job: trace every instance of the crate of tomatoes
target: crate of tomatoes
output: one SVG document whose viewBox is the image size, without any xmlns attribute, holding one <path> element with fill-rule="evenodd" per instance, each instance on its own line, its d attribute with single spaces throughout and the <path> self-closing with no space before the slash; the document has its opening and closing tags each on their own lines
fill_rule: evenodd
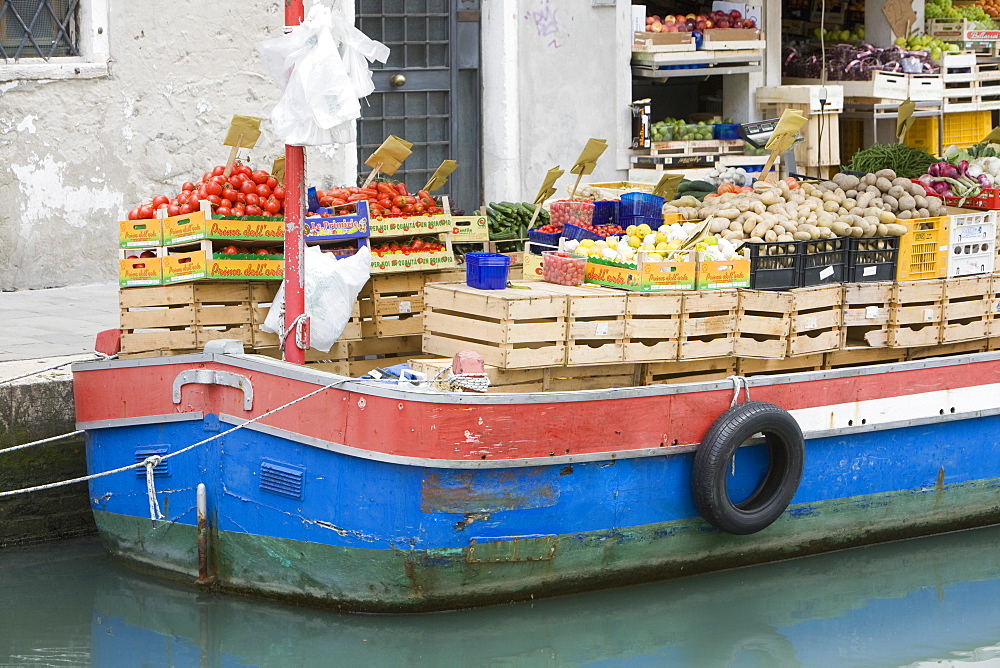
<svg viewBox="0 0 1000 668">
<path fill-rule="evenodd" d="M 394 183 L 385 181 L 377 181 L 366 187 L 354 187 L 334 188 L 327 190 L 317 190 L 316 194 L 319 206 L 330 208 L 361 200 L 367 201 L 370 213 L 373 217 L 434 215 L 443 214 L 443 209 L 429 192 L 421 190 L 412 195 L 403 182 Z"/>
</svg>

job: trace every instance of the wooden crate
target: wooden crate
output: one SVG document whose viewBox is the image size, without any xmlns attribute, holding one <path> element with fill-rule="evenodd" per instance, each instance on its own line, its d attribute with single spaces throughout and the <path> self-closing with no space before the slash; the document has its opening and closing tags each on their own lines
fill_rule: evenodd
<svg viewBox="0 0 1000 668">
<path fill-rule="evenodd" d="M 790 292 L 748 290 L 739 290 L 739 296 L 736 329 L 735 352 L 736 356 L 742 358 L 780 359 L 785 357 L 787 349 L 790 329 L 792 296 Z"/>
<path fill-rule="evenodd" d="M 738 290 L 701 291 L 683 292 L 679 338 L 678 359 L 682 360 L 703 359 L 733 356 L 735 349 L 738 302 Z"/>
<path fill-rule="evenodd" d="M 624 363 L 625 327 L 627 292 L 614 289 L 595 286 L 566 286 L 540 281 L 532 283 L 532 289 L 566 297 L 567 310 L 566 314 L 567 326 L 565 335 L 566 347 L 565 365 L 572 366 Z"/>
<path fill-rule="evenodd" d="M 677 360 L 678 352 L 683 294 L 679 292 L 657 293 L 630 292 L 627 297 L 626 310 L 624 356 L 625 362 L 663 362 Z"/>
<path fill-rule="evenodd" d="M 859 347 L 884 348 L 888 347 L 888 336 L 894 281 L 883 282 L 849 283 L 843 285 L 843 316 L 841 348 L 855 348 Z"/>
<path fill-rule="evenodd" d="M 306 363 L 324 370 L 346 376 L 357 377 L 379 367 L 387 367 L 408 362 L 412 358 L 422 356 L 421 347 L 421 335 L 369 338 L 353 341 L 338 340 L 331 348 L 329 352 L 325 353 L 312 349 L 306 351 Z"/>
<path fill-rule="evenodd" d="M 862 347 L 858 348 L 843 348 L 839 350 L 826 353 L 825 358 L 825 368 L 830 369 L 846 368 L 902 361 L 906 359 L 906 351 L 900 349 Z"/>
<path fill-rule="evenodd" d="M 358 297 L 362 322 L 362 330 L 365 337 L 385 337 L 423 334 L 424 285 L 427 278 L 427 272 L 413 272 L 396 274 L 374 275 L 362 289 Z"/>
<path fill-rule="evenodd" d="M 737 358 L 737 374 L 743 376 L 770 375 L 821 370 L 825 368 L 825 362 L 824 353 L 809 354 L 796 357 L 785 357 L 781 359 L 771 359 Z"/>
<path fill-rule="evenodd" d="M 256 302 L 253 308 L 253 339 L 252 348 L 256 350 L 280 346 L 278 334 L 266 332 L 260 329 L 260 325 L 264 322 L 271 306 L 271 302 Z M 353 306 L 350 318 L 339 338 L 338 342 L 363 339 L 362 324 L 359 305 L 356 301 Z"/>
<path fill-rule="evenodd" d="M 925 279 L 923 280 L 897 282 L 894 287 L 892 304 L 890 312 L 889 348 L 903 348 L 935 345 L 939 343 L 942 314 L 942 304 L 944 279 Z"/>
<path fill-rule="evenodd" d="M 792 103 L 784 102 L 757 104 L 762 118 L 778 118 L 787 109 L 795 109 L 801 111 L 808 119 L 807 123 L 799 132 L 805 139 L 794 147 L 795 164 L 798 168 L 841 164 L 840 141 L 840 111 L 811 112 L 809 103 Z"/>
<path fill-rule="evenodd" d="M 906 359 L 913 360 L 958 355 L 979 352 L 983 352 L 990 349 L 986 338 L 974 340 L 945 344 L 940 344 L 932 346 L 912 348 L 906 350 Z"/>
<path fill-rule="evenodd" d="M 659 362 L 644 365 L 643 385 L 660 384 L 672 384 L 696 382 L 706 382 L 723 380 L 736 374 L 736 359 L 731 357 L 685 361 Z"/>
<path fill-rule="evenodd" d="M 940 344 L 946 344 L 964 341 L 985 340 L 989 335 L 989 328 L 992 309 L 990 299 L 992 275 L 975 275 L 944 280 Z"/>
<path fill-rule="evenodd" d="M 991 284 L 990 293 L 987 298 L 988 306 L 988 336 L 992 338 L 997 338 L 997 343 L 1000 343 L 1000 271 L 991 274 Z M 991 342 L 990 349 L 995 349 Z M 998 238 L 1000 238 L 1000 230 L 998 230 Z"/>
<path fill-rule="evenodd" d="M 126 288 L 119 291 L 122 357 L 156 354 L 176 354 L 201 350 L 208 341 L 219 339 L 237 339 L 250 349 L 255 347 L 255 335 L 265 304 L 269 304 L 279 284 L 272 282 L 255 283 L 248 281 L 198 281 L 167 286 Z"/>
<path fill-rule="evenodd" d="M 424 352 L 449 357 L 462 350 L 472 350 L 479 353 L 486 363 L 505 369 L 543 367 L 563 364 L 566 353 L 567 296 L 531 289 L 533 282 L 518 281 L 514 284 L 530 289 L 477 290 L 461 284 L 428 284 L 425 288 L 425 308 L 423 344 Z"/>
<path fill-rule="evenodd" d="M 585 390 L 635 386 L 642 382 L 642 365 L 632 364 L 613 364 L 578 367 L 558 366 L 541 369 L 503 369 L 490 365 L 484 367 L 490 382 L 489 392 L 515 393 L 520 392 Z M 448 389 L 447 381 L 452 363 L 452 359 L 414 359 L 409 362 L 410 368 L 427 374 L 430 380 L 439 379 L 431 385 L 444 391 Z"/>
<path fill-rule="evenodd" d="M 790 326 L 787 355 L 792 356 L 807 355 L 839 349 L 841 337 L 843 292 L 840 284 L 825 286 L 798 288 L 791 291 L 792 299 L 792 307 L 790 311 Z"/>
</svg>

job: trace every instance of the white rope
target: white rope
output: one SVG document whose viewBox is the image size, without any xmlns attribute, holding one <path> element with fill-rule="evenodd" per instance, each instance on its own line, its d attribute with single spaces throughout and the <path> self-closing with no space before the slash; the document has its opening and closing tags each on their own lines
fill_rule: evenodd
<svg viewBox="0 0 1000 668">
<path fill-rule="evenodd" d="M 23 449 L 37 445 L 64 439 L 83 434 L 84 430 L 77 430 L 68 433 L 19 445 L 10 447 L 5 449 L 0 449 L 0 454 Z"/>
<path fill-rule="evenodd" d="M 296 331 L 295 340 L 296 344 L 299 348 L 304 350 L 308 348 L 304 335 L 304 325 L 307 318 L 306 314 L 302 313 L 296 317 L 288 327 L 279 332 L 279 348 L 284 351 L 286 342 L 293 329 Z"/>
<path fill-rule="evenodd" d="M 149 502 L 150 519 L 155 521 L 163 518 L 156 495 L 154 480 L 154 468 L 162 462 L 162 457 L 156 455 L 152 455 L 143 460 L 146 470 L 146 476 L 147 494 Z"/>
<path fill-rule="evenodd" d="M 734 393 L 730 407 L 731 408 L 737 405 L 741 384 L 745 392 L 746 401 L 750 401 L 749 382 L 744 376 L 729 376 L 726 380 L 732 380 L 734 384 Z"/>
<path fill-rule="evenodd" d="M 455 391 L 456 388 L 465 389 L 485 394 L 490 386 L 490 381 L 486 373 L 463 373 L 449 375 L 448 382 L 449 390 Z"/>
<path fill-rule="evenodd" d="M 334 382 L 319 388 L 301 397 L 244 422 L 227 430 L 174 452 L 159 456 L 159 462 L 186 452 L 211 441 L 220 438 L 238 430 L 333 387 L 354 379 L 342 378 Z M 148 458 L 144 461 L 107 471 L 53 483 L 14 490 L 0 492 L 0 498 L 20 494 L 46 490 L 95 479 L 147 466 L 146 462 L 152 458 Z"/>
</svg>

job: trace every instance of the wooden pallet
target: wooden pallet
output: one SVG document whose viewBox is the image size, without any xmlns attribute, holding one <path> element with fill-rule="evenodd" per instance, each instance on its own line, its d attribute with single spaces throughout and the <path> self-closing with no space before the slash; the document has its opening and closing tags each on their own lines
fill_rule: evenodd
<svg viewBox="0 0 1000 668">
<path fill-rule="evenodd" d="M 459 284 L 428 284 L 425 288 L 425 310 L 423 344 L 424 352 L 449 357 L 462 350 L 472 350 L 479 353 L 486 363 L 505 369 L 543 367 L 563 364 L 566 353 L 567 296 L 530 289 L 532 282 L 517 281 L 513 284 L 530 288 L 482 291 Z"/>
<path fill-rule="evenodd" d="M 877 348 L 886 348 L 888 344 L 889 323 L 894 281 L 855 283 L 844 284 L 843 302 L 842 349 L 862 347 Z"/>
<path fill-rule="evenodd" d="M 854 367 L 902 361 L 906 359 L 906 351 L 901 349 L 860 347 L 861 348 L 844 348 L 826 353 L 824 364 L 826 369 L 833 369 Z"/>
<path fill-rule="evenodd" d="M 750 290 L 740 290 L 739 294 L 735 348 L 735 355 L 741 358 L 775 359 L 784 358 L 786 353 L 791 322 L 789 313 L 792 300 L 791 293 L 785 292 Z"/>
<path fill-rule="evenodd" d="M 799 372 L 823 370 L 825 366 L 825 360 L 824 353 L 815 353 L 796 357 L 788 357 L 781 359 L 770 359 L 738 358 L 737 365 L 737 371 L 740 376 L 771 375 Z"/>
<path fill-rule="evenodd" d="M 906 351 L 906 359 L 911 360 L 915 360 L 936 357 L 942 357 L 980 352 L 988 350 L 996 350 L 997 348 L 990 348 L 988 339 L 980 339 L 948 344 L 942 344 L 926 347 L 911 348 Z"/>
<path fill-rule="evenodd" d="M 734 356 L 735 349 L 738 302 L 738 290 L 715 290 L 702 292 L 684 292 L 680 320 L 678 360 L 703 359 Z"/>
<path fill-rule="evenodd" d="M 624 358 L 625 362 L 665 362 L 677 359 L 678 353 L 683 292 L 651 293 L 633 292 L 628 294 L 626 308 Z"/>
<path fill-rule="evenodd" d="M 264 333 L 258 330 L 279 284 L 271 281 L 195 281 L 167 286 L 124 288 L 119 292 L 122 357 L 145 356 L 200 351 L 208 341 L 220 339 L 237 339 L 250 349 L 264 345 Z"/>
<path fill-rule="evenodd" d="M 942 302 L 944 283 L 944 279 L 928 279 L 926 280 L 897 282 L 894 287 L 890 319 L 888 346 L 892 348 L 904 348 L 935 345 L 939 342 L 942 313 Z"/>
<path fill-rule="evenodd" d="M 842 320 L 842 288 L 840 284 L 792 289 L 792 307 L 790 311 L 790 327 L 788 341 L 787 356 L 791 357 L 835 350 L 840 348 Z"/>
<path fill-rule="evenodd" d="M 644 365 L 643 384 L 647 385 L 658 384 L 673 384 L 695 382 L 707 382 L 723 380 L 736 374 L 736 359 L 731 357 L 689 361 L 656 362 Z"/>
</svg>

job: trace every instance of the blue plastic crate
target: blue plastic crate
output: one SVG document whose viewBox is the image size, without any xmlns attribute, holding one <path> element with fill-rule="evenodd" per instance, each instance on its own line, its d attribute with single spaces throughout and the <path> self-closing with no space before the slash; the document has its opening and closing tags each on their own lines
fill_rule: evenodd
<svg viewBox="0 0 1000 668">
<path fill-rule="evenodd" d="M 720 140 L 737 140 L 741 139 L 739 132 L 739 124 L 715 124 L 713 127 L 713 138 Z"/>
<path fill-rule="evenodd" d="M 603 236 L 572 224 L 565 224 L 563 228 L 562 236 L 567 239 L 572 240 L 591 239 L 597 241 L 605 238 Z"/>
<path fill-rule="evenodd" d="M 468 286 L 479 289 L 504 289 L 507 284 L 510 260 L 509 256 L 497 253 L 474 253 L 465 254 L 466 270 L 466 282 Z"/>
<path fill-rule="evenodd" d="M 633 192 L 621 194 L 621 202 L 619 206 L 619 218 L 623 218 L 627 216 L 634 216 L 661 217 L 664 198 L 646 193 Z"/>
<path fill-rule="evenodd" d="M 541 232 L 536 229 L 528 229 L 528 237 L 530 241 L 550 246 L 557 246 L 562 235 L 560 232 L 549 233 Z"/>
<path fill-rule="evenodd" d="M 595 226 L 615 224 L 618 219 L 620 200 L 596 200 L 594 203 L 594 210 L 591 224 Z"/>
</svg>

